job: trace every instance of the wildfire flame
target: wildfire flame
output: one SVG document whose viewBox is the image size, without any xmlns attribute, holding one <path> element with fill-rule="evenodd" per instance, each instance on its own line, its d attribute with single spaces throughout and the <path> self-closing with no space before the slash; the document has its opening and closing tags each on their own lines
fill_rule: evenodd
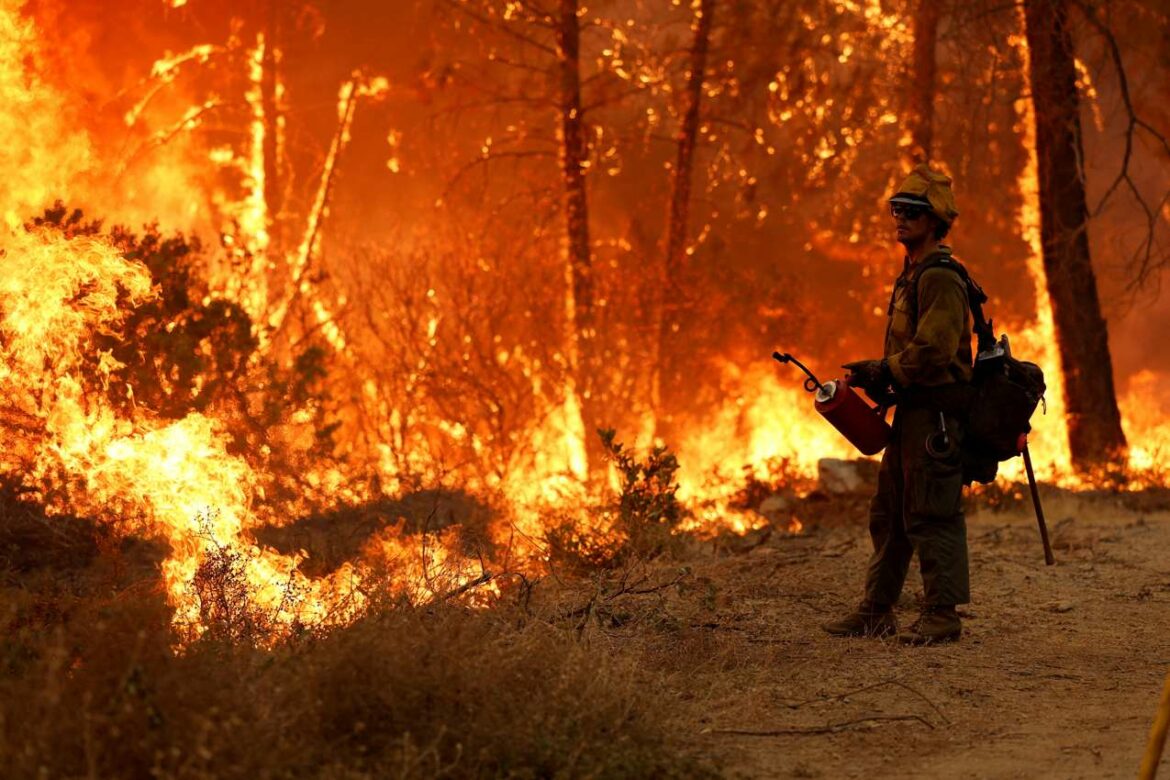
<svg viewBox="0 0 1170 780">
<path fill-rule="evenodd" d="M 210 562 L 230 562 L 233 576 L 246 583 L 252 605 L 276 631 L 295 625 L 327 625 L 349 621 L 363 609 L 362 570 L 348 563 L 326 578 L 310 579 L 297 570 L 301 558 L 262 548 L 252 540 L 248 530 L 264 520 L 254 509 L 259 487 L 256 475 L 244 459 L 228 452 L 229 434 L 216 419 L 196 413 L 168 423 L 142 411 L 131 420 L 117 413 L 100 393 L 85 392 L 86 356 L 94 351 L 93 335 L 115 331 L 130 308 L 156 295 L 149 270 L 100 237 L 68 237 L 51 228 L 25 229 L 21 218 L 56 196 L 76 191 L 77 175 L 93 165 L 90 139 L 65 124 L 70 113 L 65 98 L 42 81 L 35 69 L 36 32 L 15 1 L 0 5 L 0 27 L 6 31 L 0 51 L 0 92 L 6 99 L 0 130 L 9 141 L 5 154 L 20 154 L 23 159 L 4 159 L 4 167 L 13 173 L 3 204 L 7 226 L 0 238 L 0 312 L 0 393 L 7 400 L 3 416 L 11 433 L 3 463 L 7 474 L 30 470 L 49 486 L 66 474 L 68 491 L 48 491 L 41 496 L 51 511 L 83 513 L 131 522 L 140 530 L 164 537 L 171 550 L 162 570 L 177 624 L 192 637 L 204 629 L 209 605 L 198 585 Z M 381 545 L 380 556 L 398 561 L 401 591 L 415 600 L 434 596 L 436 570 L 457 584 L 476 575 L 480 568 L 435 541 L 425 552 L 390 539 Z M 249 239 L 248 250 L 262 256 L 267 247 L 262 165 L 253 153 L 249 163 L 250 179 L 235 219 Z M 343 87 L 344 123 L 333 156 L 347 137 L 356 94 L 374 95 L 384 84 L 353 82 Z M 168 80 L 180 63 L 210 55 L 206 46 L 156 66 L 155 75 Z M 108 352 L 96 362 L 106 381 L 118 363 Z M 255 117 L 252 149 L 262 144 L 263 117 Z M 258 68 L 265 43 L 262 37 L 248 59 Z M 297 262 L 306 263 L 313 244 L 307 238 Z M 322 195 L 313 213 L 319 221 L 325 208 Z M 138 121 L 138 106 L 127 121 Z"/>
<path fill-rule="evenodd" d="M 265 500 L 263 473 L 232 448 L 232 430 L 213 410 L 170 420 L 140 408 L 121 412 L 94 385 L 105 385 L 120 366 L 111 353 L 97 354 L 96 336 L 118 331 L 130 308 L 158 296 L 149 269 L 101 237 L 24 226 L 26 219 L 60 196 L 89 205 L 109 193 L 97 173 L 126 169 L 125 160 L 102 160 L 101 146 L 74 121 L 79 106 L 42 73 L 41 42 L 21 0 L 0 0 L 0 166 L 7 174 L 0 232 L 0 415 L 8 440 L 0 462 L 4 474 L 24 474 L 50 511 L 101 517 L 165 539 L 170 551 L 161 569 L 177 625 L 189 638 L 201 634 L 223 609 L 206 593 L 209 577 L 240 581 L 269 633 L 347 623 L 364 611 L 373 588 L 387 588 L 415 602 L 442 599 L 480 582 L 479 599 L 496 592 L 483 563 L 447 532 L 411 535 L 392 525 L 370 538 L 360 557 L 319 578 L 302 573 L 303 555 L 279 553 L 256 542 L 257 527 L 287 523 Z M 276 42 L 259 33 L 236 48 L 244 51 L 247 132 L 239 145 L 181 146 L 159 159 L 162 170 L 139 195 L 166 181 L 172 205 L 192 190 L 202 193 L 196 205 L 167 209 L 163 216 L 190 227 L 192 210 L 211 210 L 200 222 L 216 226 L 243 269 L 212 269 L 211 295 L 241 306 L 254 324 L 260 355 L 272 350 L 297 303 L 303 304 L 339 366 L 353 363 L 353 343 L 336 316 L 347 301 L 328 295 L 314 279 L 335 178 L 362 102 L 386 98 L 389 81 L 357 72 L 338 85 L 336 124 L 296 241 L 274 239 L 266 154 L 282 154 L 285 126 L 264 98 L 265 84 L 275 83 L 278 114 L 284 86 L 265 64 L 280 60 Z M 849 444 L 818 415 L 799 383 L 763 357 L 749 368 L 729 362 L 716 368 L 728 402 L 692 423 L 679 435 L 679 497 L 693 512 L 678 530 L 702 535 L 750 531 L 770 521 L 739 495 L 745 478 L 769 483 L 776 471 L 811 482 L 822 458 L 855 458 Z M 542 545 L 546 509 L 578 509 L 590 502 L 581 400 L 572 386 L 553 393 L 524 371 L 544 409 L 537 425 L 517 436 L 535 456 L 524 467 L 466 482 L 467 489 L 502 497 L 510 510 L 487 530 L 493 544 L 508 549 L 516 567 L 540 569 L 548 553 Z M 1035 126 L 1030 101 L 1017 103 L 1018 131 L 1030 156 L 1017 184 L 1022 197 L 1018 226 L 1029 247 L 1028 269 L 1035 289 L 1036 317 L 1007 325 L 1016 353 L 1040 363 L 1048 380 L 1047 416 L 1038 419 L 1032 438 L 1039 476 L 1073 488 L 1084 484 L 1071 470 L 1059 359 L 1040 246 Z M 204 44 L 159 59 L 123 123 L 146 134 L 146 147 L 156 149 L 196 126 L 224 103 L 218 96 L 194 101 L 176 121 L 159 129 L 148 122 L 149 107 L 189 69 L 228 54 L 229 47 Z M 1170 423 L 1160 411 L 1170 404 L 1156 372 L 1133 376 L 1120 404 L 1130 442 L 1130 469 L 1154 481 L 1170 443 Z M 354 485 L 343 464 L 307 464 L 304 481 L 323 494 L 356 502 L 382 498 L 373 488 Z M 838 11 L 857 15 L 890 35 L 889 55 L 909 41 L 908 25 L 874 0 L 840 1 Z M 486 446 L 476 432 L 459 420 L 434 420 L 430 429 L 479 456 Z M 374 445 L 369 456 L 388 494 L 401 486 L 404 468 L 383 445 Z M 208 185 L 192 172 L 207 164 L 237 176 L 237 190 Z M 604 543 L 621 534 L 609 524 L 587 520 L 578 531 Z M 379 408 L 391 428 L 410 416 L 410 409 Z M 432 346 L 443 316 L 437 309 L 426 325 Z M 835 154 L 826 146 L 813 150 L 819 171 Z M 366 401 L 378 397 L 371 379 L 353 393 Z M 780 73 L 770 90 L 785 99 L 791 86 Z M 1011 39 L 1027 67 L 1027 41 L 1019 34 Z M 1008 479 L 1020 479 L 1022 466 L 1014 461 L 1003 470 Z M 520 360 L 519 352 L 499 349 L 499 361 Z M 392 171 L 401 171 L 396 130 Z M 379 573 L 389 564 L 395 579 L 388 585 Z M 428 468 L 422 453 L 406 468 Z M 892 115 L 882 106 L 879 125 L 890 125 Z M 113 216 L 138 216 L 137 205 Z M 166 0 L 176 10 L 187 0 Z"/>
</svg>

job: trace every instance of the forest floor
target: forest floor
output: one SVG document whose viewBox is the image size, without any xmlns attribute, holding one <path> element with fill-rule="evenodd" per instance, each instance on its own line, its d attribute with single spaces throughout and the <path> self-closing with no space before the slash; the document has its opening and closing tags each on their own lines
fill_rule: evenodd
<svg viewBox="0 0 1170 780">
<path fill-rule="evenodd" d="M 800 534 L 762 531 L 703 542 L 686 539 L 649 561 L 540 577 L 485 610 L 451 602 L 392 608 L 337 631 L 299 635 L 270 650 L 233 641 L 202 641 L 175 655 L 157 565 L 165 551 L 156 543 L 128 538 L 119 544 L 90 523 L 41 516 L 19 503 L 0 501 L 0 760 L 5 777 L 485 777 L 730 777 L 1109 778 L 1135 775 L 1170 659 L 1170 492 L 1077 494 L 1043 488 L 1057 565 L 1046 568 L 1034 518 L 1018 486 L 1007 485 L 972 499 L 968 518 L 974 602 L 964 608 L 962 641 L 934 647 L 903 647 L 890 640 L 832 638 L 819 625 L 856 605 L 868 554 L 864 486 L 852 495 L 788 495 L 786 507 L 805 523 Z M 913 572 L 897 617 L 913 621 L 921 586 Z M 312 522 L 304 543 L 338 546 Z"/>
<path fill-rule="evenodd" d="M 850 609 L 857 601 L 869 547 L 863 517 L 823 517 L 797 536 L 774 537 L 747 553 L 694 563 L 695 579 L 710 586 L 703 598 L 667 600 L 660 606 L 690 628 L 678 646 L 670 685 L 680 701 L 680 727 L 690 732 L 696 749 L 715 760 L 721 774 L 731 777 L 1105 778 L 1135 775 L 1170 661 L 1170 514 L 1166 507 L 1108 496 L 1086 497 L 1050 491 L 1046 505 L 1057 564 L 1046 568 L 1031 506 L 978 511 L 968 517 L 974 602 L 961 610 L 965 624 L 961 642 L 934 647 L 903 647 L 889 640 L 833 638 L 820 632 L 819 624 Z M 913 621 L 921 588 L 914 570 L 897 614 L 901 622 Z M 637 641 L 636 634 L 614 633 L 612 642 Z"/>
</svg>

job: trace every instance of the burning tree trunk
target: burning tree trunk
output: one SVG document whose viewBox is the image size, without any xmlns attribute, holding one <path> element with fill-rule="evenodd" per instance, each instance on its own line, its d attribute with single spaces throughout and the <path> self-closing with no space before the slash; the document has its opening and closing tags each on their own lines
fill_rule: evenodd
<svg viewBox="0 0 1170 780">
<path fill-rule="evenodd" d="M 279 252 L 283 247 L 279 220 L 283 197 L 280 160 L 281 152 L 282 121 L 280 115 L 280 88 L 278 47 L 281 33 L 281 10 L 283 3 L 268 0 L 266 30 L 263 46 L 261 85 L 261 102 L 264 119 L 263 155 L 264 197 L 267 208 L 267 229 L 269 233 L 269 245 Z"/>
<path fill-rule="evenodd" d="M 585 172 L 588 154 L 581 97 L 579 8 L 577 0 L 561 0 L 557 31 L 557 58 L 560 86 L 559 110 L 560 114 L 561 157 L 570 283 L 567 302 L 571 349 L 571 360 L 576 392 L 579 396 L 588 469 L 592 472 L 598 468 L 602 455 L 601 443 L 598 434 L 597 401 L 594 382 L 598 369 L 591 252 Z"/>
<path fill-rule="evenodd" d="M 681 291 L 678 281 L 685 264 L 691 188 L 702 95 L 715 0 L 699 0 L 693 26 L 694 35 L 692 43 L 684 109 L 677 142 L 677 159 L 673 170 L 660 305 L 656 372 L 653 380 L 652 401 L 655 405 L 656 423 L 660 435 L 669 430 L 671 415 L 677 410 L 678 390 L 683 384 L 675 357 L 674 338 L 679 329 Z"/>
<path fill-rule="evenodd" d="M 1115 395 L 1106 324 L 1101 312 L 1089 248 L 1079 105 L 1073 49 L 1066 0 L 1027 0 L 1025 7 L 1026 32 L 1031 62 L 1031 88 L 1035 109 L 1043 259 L 1058 340 L 1065 385 L 1070 451 L 1074 467 L 1083 472 L 1116 462 L 1123 456 L 1126 444 Z"/>
<path fill-rule="evenodd" d="M 285 325 L 292 308 L 302 295 L 311 296 L 313 316 L 325 339 L 340 353 L 344 351 L 346 340 L 328 307 L 321 300 L 307 277 L 320 245 L 322 228 L 327 216 L 334 183 L 340 158 L 348 143 L 360 97 L 378 94 L 379 90 L 355 75 L 339 89 L 338 125 L 322 169 L 316 195 L 307 216 L 303 236 L 297 250 L 288 256 L 290 279 L 282 297 L 273 307 L 267 317 L 268 328 L 261 334 L 260 347 L 264 351 Z"/>
<path fill-rule="evenodd" d="M 933 137 L 933 111 L 936 89 L 936 51 L 937 33 L 941 12 L 941 4 L 934 0 L 921 0 L 914 21 L 914 40 L 911 82 L 911 89 L 907 105 L 911 134 L 910 159 L 915 163 L 928 161 L 931 156 Z"/>
</svg>

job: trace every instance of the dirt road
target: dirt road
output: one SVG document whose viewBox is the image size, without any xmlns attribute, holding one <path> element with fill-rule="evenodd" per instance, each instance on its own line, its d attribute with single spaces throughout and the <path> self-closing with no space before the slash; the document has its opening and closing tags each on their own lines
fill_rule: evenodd
<svg viewBox="0 0 1170 780">
<path fill-rule="evenodd" d="M 696 564 L 694 590 L 664 605 L 667 613 L 684 624 L 680 642 L 661 651 L 682 706 L 682 728 L 692 731 L 698 748 L 717 759 L 724 775 L 749 777 L 1098 778 L 1135 776 L 1163 680 L 1170 669 L 1170 512 L 1123 509 L 1116 499 L 1049 496 L 1047 507 L 1058 564 L 1045 568 L 1033 518 L 1022 511 L 977 514 L 969 518 L 974 600 L 965 610 L 964 637 L 957 645 L 908 649 L 888 641 L 831 639 L 817 625 L 856 602 L 869 545 L 862 527 L 812 527 L 805 535 L 772 539 L 749 553 Z M 899 609 L 899 620 L 913 620 L 919 588 L 916 573 Z"/>
</svg>

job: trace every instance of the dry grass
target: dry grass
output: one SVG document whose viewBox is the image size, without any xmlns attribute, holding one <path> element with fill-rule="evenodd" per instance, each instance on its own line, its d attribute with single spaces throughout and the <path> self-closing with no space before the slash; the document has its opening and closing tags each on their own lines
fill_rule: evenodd
<svg viewBox="0 0 1170 780">
<path fill-rule="evenodd" d="M 167 645 L 167 611 L 149 595 L 87 604 L 62 625 L 34 640 L 9 642 L 0 693 L 0 758 L 10 777 L 57 776 L 132 777 L 439 777 L 610 777 L 691 776 L 702 772 L 675 750 L 656 698 L 630 665 L 545 623 L 514 626 L 501 615 L 453 610 L 396 610 L 323 637 L 304 637 L 271 651 L 206 641 L 176 655 Z"/>
<path fill-rule="evenodd" d="M 126 544 L 81 542 L 85 527 L 64 536 L 57 550 L 40 515 L 6 502 L 0 506 L 0 546 L 7 552 L 0 573 L 0 763 L 5 777 L 402 777 L 694 777 L 712 773 L 683 749 L 659 672 L 640 668 L 641 653 L 622 653 L 585 627 L 607 614 L 609 588 L 621 588 L 622 572 L 607 573 L 608 583 L 547 581 L 540 593 L 489 610 L 471 610 L 455 605 L 387 608 L 345 629 L 322 634 L 306 633 L 269 648 L 205 638 L 176 653 L 169 612 L 153 569 L 125 552 Z"/>
</svg>

